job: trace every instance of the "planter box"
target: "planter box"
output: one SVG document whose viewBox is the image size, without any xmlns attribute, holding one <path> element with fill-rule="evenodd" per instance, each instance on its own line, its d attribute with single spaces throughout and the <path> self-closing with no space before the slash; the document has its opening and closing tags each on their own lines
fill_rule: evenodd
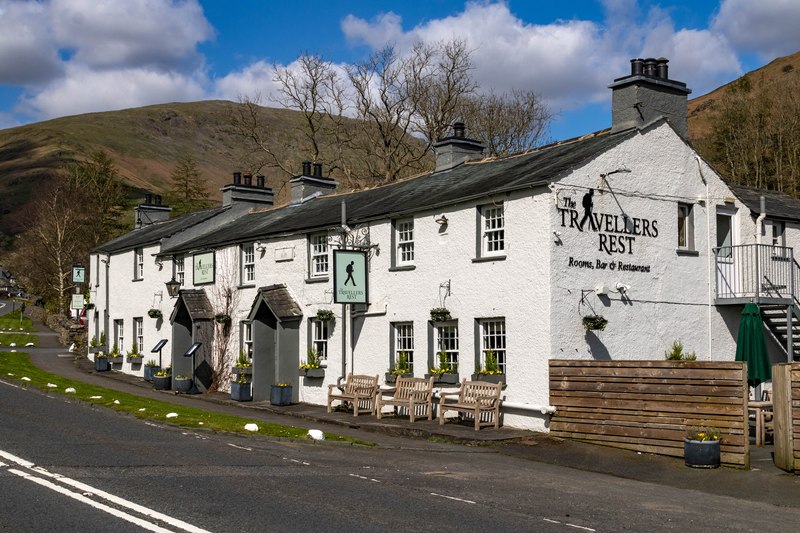
<svg viewBox="0 0 800 533">
<path fill-rule="evenodd" d="M 686 465 L 695 468 L 716 468 L 720 466 L 720 441 L 699 441 L 684 439 L 684 457 Z"/>
<path fill-rule="evenodd" d="M 114 356 L 109 355 L 107 358 L 109 362 L 110 363 L 114 364 L 115 363 L 121 363 L 125 360 L 124 359 L 122 355 Z"/>
<path fill-rule="evenodd" d="M 94 354 L 103 352 L 104 350 L 103 348 L 98 346 L 99 347 L 89 347 L 89 353 Z"/>
<path fill-rule="evenodd" d="M 231 398 L 236 401 L 251 401 L 252 399 L 251 383 L 245 383 L 231 382 Z"/>
<path fill-rule="evenodd" d="M 314 379 L 319 379 L 324 378 L 325 374 L 325 368 L 313 368 L 311 369 L 300 369 L 299 375 L 307 378 Z"/>
<path fill-rule="evenodd" d="M 94 363 L 95 370 L 99 372 L 107 371 L 111 368 L 107 358 L 103 357 L 104 358 L 95 358 Z"/>
<path fill-rule="evenodd" d="M 127 362 L 131 363 L 132 364 L 141 364 L 143 361 L 143 356 L 136 356 L 138 357 L 131 356 L 127 356 Z"/>
<path fill-rule="evenodd" d="M 292 386 L 281 387 L 276 385 L 271 385 L 270 398 L 270 404 L 277 406 L 289 406 L 292 402 Z"/>
<path fill-rule="evenodd" d="M 385 383 L 395 383 L 398 376 L 399 377 L 413 377 L 413 373 L 409 373 L 395 374 L 391 372 L 386 372 L 385 375 Z"/>
<path fill-rule="evenodd" d="M 154 374 L 160 370 L 160 366 L 152 366 L 146 365 L 143 370 L 144 376 L 143 376 L 145 381 L 152 382 L 153 380 Z"/>
<path fill-rule="evenodd" d="M 492 383 L 502 383 L 506 384 L 505 375 L 503 374 L 483 374 L 480 373 L 471 375 L 471 380 L 476 381 L 482 381 Z"/>
<path fill-rule="evenodd" d="M 424 375 L 427 380 L 431 377 L 434 377 L 434 384 L 459 384 L 459 373 L 444 373 L 440 375 L 428 374 Z"/>
<path fill-rule="evenodd" d="M 171 376 L 155 376 L 154 374 L 153 379 L 154 390 L 170 390 L 171 386 Z"/>
<path fill-rule="evenodd" d="M 241 366 L 235 366 L 235 365 L 231 367 L 231 373 L 234 375 L 251 375 L 252 373 L 252 366 L 245 367 Z"/>
<path fill-rule="evenodd" d="M 185 393 L 190 391 L 192 387 L 193 381 L 191 377 L 189 378 L 174 378 L 174 391 Z"/>
</svg>

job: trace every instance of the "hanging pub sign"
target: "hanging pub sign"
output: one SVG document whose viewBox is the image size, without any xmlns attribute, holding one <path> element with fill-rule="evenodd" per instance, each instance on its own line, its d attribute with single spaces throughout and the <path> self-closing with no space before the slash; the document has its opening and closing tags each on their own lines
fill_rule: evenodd
<svg viewBox="0 0 800 533">
<path fill-rule="evenodd" d="M 74 264 L 72 268 L 72 282 L 76 284 L 85 282 L 85 267 L 81 264 Z"/>
<path fill-rule="evenodd" d="M 334 290 L 334 303 L 368 304 L 368 287 L 367 252 L 352 250 L 333 250 L 333 256 L 334 272 L 333 276 Z"/>
<path fill-rule="evenodd" d="M 193 257 L 193 284 L 197 285 L 214 283 L 215 279 L 215 262 L 214 252 L 204 252 L 206 253 L 195 254 Z"/>
</svg>

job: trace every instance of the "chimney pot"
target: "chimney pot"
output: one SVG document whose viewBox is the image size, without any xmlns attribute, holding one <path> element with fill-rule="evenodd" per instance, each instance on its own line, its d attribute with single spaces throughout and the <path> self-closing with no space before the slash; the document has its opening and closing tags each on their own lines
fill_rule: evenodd
<svg viewBox="0 0 800 533">
<path fill-rule="evenodd" d="M 657 60 L 657 67 L 658 77 L 665 80 L 669 79 L 668 74 L 668 66 L 667 64 L 669 60 L 662 57 Z"/>
<path fill-rule="evenodd" d="M 631 65 L 631 75 L 643 75 L 643 59 L 640 58 L 630 59 Z"/>
<path fill-rule="evenodd" d="M 244 177 L 244 185 L 247 186 L 251 186 L 252 184 L 252 175 L 248 174 L 245 174 Z"/>
<path fill-rule="evenodd" d="M 241 172 L 234 172 L 233 175 L 233 182 L 236 186 L 237 185 L 241 184 L 241 176 L 242 176 Z"/>
<path fill-rule="evenodd" d="M 644 75 L 653 77 L 657 77 L 657 63 L 656 59 L 652 58 L 647 58 L 644 63 Z"/>
<path fill-rule="evenodd" d="M 316 177 L 321 178 L 322 176 L 322 164 L 320 163 L 314 163 L 313 166 L 313 177 Z"/>
<path fill-rule="evenodd" d="M 454 137 L 460 138 L 464 138 L 465 136 L 465 125 L 464 123 L 459 121 L 460 122 L 455 122 L 453 125 L 454 133 Z"/>
<path fill-rule="evenodd" d="M 151 201 L 152 195 L 149 193 L 148 192 L 145 196 L 145 202 L 144 200 L 145 205 L 150 205 L 152 200 Z"/>
<path fill-rule="evenodd" d="M 265 177 L 262 175 L 258 175 L 257 178 L 257 187 L 260 188 L 264 188 L 265 186 Z"/>
<path fill-rule="evenodd" d="M 311 162 L 309 161 L 303 161 L 302 164 L 302 175 L 305 176 L 311 176 Z"/>
<path fill-rule="evenodd" d="M 161 195 L 155 195 L 155 204 L 157 205 L 161 205 L 162 201 L 162 199 Z"/>
</svg>

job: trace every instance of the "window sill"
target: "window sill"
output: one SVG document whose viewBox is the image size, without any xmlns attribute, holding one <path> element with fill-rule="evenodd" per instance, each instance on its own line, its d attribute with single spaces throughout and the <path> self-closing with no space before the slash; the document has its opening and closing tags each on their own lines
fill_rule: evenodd
<svg viewBox="0 0 800 533">
<path fill-rule="evenodd" d="M 390 272 L 411 271 L 415 270 L 417 266 L 413 265 L 405 265 L 403 266 L 399 266 L 391 267 L 387 270 Z"/>
<path fill-rule="evenodd" d="M 144 281 L 144 278 L 134 278 L 133 277 L 132 282 L 139 282 Z"/>
<path fill-rule="evenodd" d="M 251 283 L 247 284 L 241 284 L 236 287 L 236 288 L 240 290 L 243 289 L 255 288 L 256 286 L 255 284 Z"/>
<path fill-rule="evenodd" d="M 327 282 L 329 281 L 329 277 L 317 277 L 313 278 L 307 278 L 304 282 L 308 284 L 315 283 L 320 283 Z"/>
<path fill-rule="evenodd" d="M 692 256 L 696 257 L 699 256 L 699 251 L 695 250 L 688 249 L 684 249 L 678 248 L 680 249 L 676 249 L 676 254 L 680 256 Z"/>
<path fill-rule="evenodd" d="M 506 260 L 507 256 L 505 255 L 498 255 L 496 256 L 490 256 L 478 257 L 471 259 L 472 263 L 479 263 L 486 262 L 501 261 Z"/>
</svg>

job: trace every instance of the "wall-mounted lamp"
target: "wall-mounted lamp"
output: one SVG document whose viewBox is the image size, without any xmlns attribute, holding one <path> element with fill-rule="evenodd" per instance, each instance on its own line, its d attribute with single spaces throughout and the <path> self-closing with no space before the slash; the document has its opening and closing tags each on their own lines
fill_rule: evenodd
<svg viewBox="0 0 800 533">
<path fill-rule="evenodd" d="M 449 222 L 445 214 L 440 214 L 435 217 L 435 222 L 440 225 L 445 225 Z"/>
<path fill-rule="evenodd" d="M 165 283 L 168 293 L 170 297 L 177 297 L 180 289 L 180 282 L 176 281 L 173 276 L 171 280 Z"/>
<path fill-rule="evenodd" d="M 616 285 L 616 290 L 621 294 L 626 294 L 629 290 L 630 288 L 631 287 L 620 282 L 619 281 Z"/>
</svg>

